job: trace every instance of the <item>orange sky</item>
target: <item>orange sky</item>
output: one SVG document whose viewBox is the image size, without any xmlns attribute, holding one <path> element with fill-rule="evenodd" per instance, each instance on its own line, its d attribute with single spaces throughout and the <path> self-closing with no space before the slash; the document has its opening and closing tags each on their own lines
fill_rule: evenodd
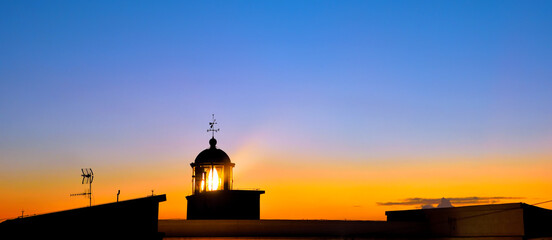
<svg viewBox="0 0 552 240">
<path fill-rule="evenodd" d="M 261 196 L 261 219 L 340 219 L 385 220 L 384 212 L 390 210 L 419 208 L 421 206 L 379 206 L 377 202 L 395 202 L 414 197 L 428 198 L 455 197 L 519 197 L 524 199 L 504 200 L 500 202 L 519 202 L 534 203 L 552 199 L 552 176 L 548 173 L 552 166 L 549 156 L 522 156 L 516 157 L 490 156 L 471 158 L 409 159 L 411 161 L 387 159 L 365 163 L 352 162 L 345 159 L 319 159 L 307 161 L 299 161 L 291 156 L 263 156 L 255 160 L 244 150 L 229 155 L 236 164 L 234 187 L 243 189 L 260 188 L 267 192 Z M 193 160 L 170 159 L 149 164 L 110 166 L 99 166 L 95 168 L 96 177 L 93 184 L 94 204 L 100 204 L 115 201 L 117 190 L 121 189 L 121 200 L 146 196 L 154 190 L 156 194 L 167 193 L 167 201 L 160 204 L 160 218 L 186 218 L 186 196 L 191 193 L 191 171 L 188 164 Z M 24 210 L 26 214 L 37 214 L 85 206 L 89 203 L 85 197 L 69 197 L 69 193 L 76 193 L 84 190 L 85 186 L 80 184 L 79 169 L 52 169 L 47 167 L 42 170 L 32 169 L 23 175 L 3 172 L 0 190 L 3 194 L 0 200 L 0 218 L 14 218 Z M 552 209 L 552 204 L 548 203 L 540 206 Z"/>
</svg>

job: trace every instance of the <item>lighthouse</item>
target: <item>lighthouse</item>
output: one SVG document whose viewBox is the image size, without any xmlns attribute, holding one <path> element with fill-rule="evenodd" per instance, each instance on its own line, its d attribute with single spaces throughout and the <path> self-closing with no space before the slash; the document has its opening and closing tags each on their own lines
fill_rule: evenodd
<svg viewBox="0 0 552 240">
<path fill-rule="evenodd" d="M 187 201 L 187 219 L 260 219 L 260 195 L 266 193 L 261 190 L 237 190 L 233 189 L 233 169 L 236 163 L 232 163 L 229 156 L 221 149 L 217 148 L 217 141 L 213 133 L 220 131 L 213 127 L 217 124 L 213 114 L 213 120 L 209 123 L 210 127 L 207 131 L 212 132 L 212 136 L 209 142 L 209 148 L 201 151 L 190 165 L 192 169 L 192 194 L 186 197 Z"/>
</svg>

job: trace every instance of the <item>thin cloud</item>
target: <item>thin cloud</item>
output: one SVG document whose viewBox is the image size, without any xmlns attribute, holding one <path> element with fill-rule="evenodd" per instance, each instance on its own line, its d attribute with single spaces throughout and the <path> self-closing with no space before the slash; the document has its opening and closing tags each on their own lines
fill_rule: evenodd
<svg viewBox="0 0 552 240">
<path fill-rule="evenodd" d="M 503 200 L 508 200 L 523 199 L 523 197 L 461 197 L 459 198 L 447 198 L 452 204 L 461 205 L 471 204 L 492 203 L 497 203 Z M 408 198 L 401 201 L 395 202 L 377 202 L 377 205 L 384 206 L 395 206 L 400 205 L 404 206 L 413 205 L 428 205 L 439 204 L 442 198 Z"/>
</svg>

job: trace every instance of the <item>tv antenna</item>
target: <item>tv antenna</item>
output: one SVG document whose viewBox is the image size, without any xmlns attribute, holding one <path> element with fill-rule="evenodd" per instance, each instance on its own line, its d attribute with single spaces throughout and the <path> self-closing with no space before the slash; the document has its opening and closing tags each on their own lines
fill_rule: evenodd
<svg viewBox="0 0 552 240">
<path fill-rule="evenodd" d="M 89 198 L 90 206 L 92 206 L 92 187 L 91 187 L 93 180 L 94 176 L 93 172 L 91 168 L 87 168 L 85 169 L 81 169 L 82 177 L 82 184 L 89 184 L 89 188 L 88 191 L 84 190 L 86 191 L 82 193 L 72 194 L 69 196 L 86 196 Z"/>
<path fill-rule="evenodd" d="M 219 128 L 215 129 L 214 126 L 216 124 L 217 124 L 215 117 L 214 119 L 214 114 L 212 114 L 212 122 L 209 122 L 210 128 L 206 131 L 208 132 L 212 132 L 212 138 L 214 138 L 214 134 L 220 130 Z"/>
</svg>

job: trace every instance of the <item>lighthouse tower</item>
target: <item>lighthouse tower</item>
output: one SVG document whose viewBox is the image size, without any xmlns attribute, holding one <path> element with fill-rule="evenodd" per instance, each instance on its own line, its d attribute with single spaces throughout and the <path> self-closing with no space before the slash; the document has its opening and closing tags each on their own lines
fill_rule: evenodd
<svg viewBox="0 0 552 240">
<path fill-rule="evenodd" d="M 235 165 L 224 151 L 216 147 L 217 141 L 214 137 L 214 133 L 220 130 L 214 128 L 216 121 L 213 115 L 213 120 L 209 123 L 210 127 L 207 131 L 212 133 L 212 137 L 209 141 L 209 148 L 199 153 L 194 162 L 190 163 L 192 170 L 192 195 L 186 197 L 188 203 L 187 208 L 187 219 L 260 219 L 260 195 L 266 192 L 259 190 L 233 190 L 233 169 Z"/>
</svg>

